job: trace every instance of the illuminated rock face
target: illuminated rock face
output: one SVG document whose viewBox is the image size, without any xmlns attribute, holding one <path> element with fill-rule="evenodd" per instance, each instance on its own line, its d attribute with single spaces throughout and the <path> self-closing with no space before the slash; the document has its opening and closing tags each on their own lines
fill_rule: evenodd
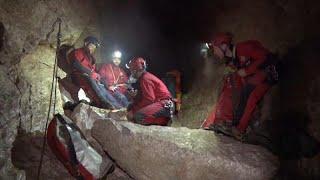
<svg viewBox="0 0 320 180">
<path fill-rule="evenodd" d="M 62 20 L 62 43 L 69 43 L 78 46 L 82 45 L 82 38 L 89 34 L 98 34 L 97 29 L 97 21 L 90 21 L 96 17 L 96 11 L 91 1 L 84 1 L 80 3 L 78 0 L 54 1 L 33 0 L 29 1 L 4 1 L 0 0 L 0 82 L 1 86 L 0 99 L 0 179 L 13 179 L 25 176 L 14 168 L 11 163 L 10 149 L 17 133 L 17 126 L 20 124 L 22 128 L 28 132 L 43 131 L 48 107 L 53 67 L 55 56 L 57 25 L 52 29 L 53 24 L 59 16 Z M 58 100 L 56 109 L 61 111 L 61 104 L 58 90 Z M 59 73 L 60 78 L 64 76 L 64 73 Z"/>
<path fill-rule="evenodd" d="M 91 133 L 93 137 L 101 144 L 103 148 L 116 162 L 121 167 L 130 175 L 134 178 L 142 180 L 153 179 L 213 179 L 269 179 L 273 177 L 277 170 L 277 160 L 272 154 L 262 147 L 251 145 L 246 145 L 227 137 L 216 135 L 212 131 L 198 130 L 193 130 L 186 128 L 178 128 L 154 126 L 143 126 L 125 121 L 119 121 L 109 118 L 99 117 L 94 123 Z M 85 112 L 89 109 L 82 105 Z M 85 119 L 82 121 L 92 121 L 92 119 Z M 97 114 L 94 110 L 91 114 Z M 90 116 L 95 118 L 95 115 Z"/>
</svg>

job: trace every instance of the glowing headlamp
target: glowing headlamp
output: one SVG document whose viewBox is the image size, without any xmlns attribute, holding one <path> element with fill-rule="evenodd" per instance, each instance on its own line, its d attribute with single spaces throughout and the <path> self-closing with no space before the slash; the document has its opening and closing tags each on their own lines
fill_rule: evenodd
<svg viewBox="0 0 320 180">
<path fill-rule="evenodd" d="M 205 57 L 206 59 L 208 57 L 209 49 L 211 48 L 212 44 L 210 43 L 202 43 L 201 45 L 200 52 L 201 56 Z"/>
<path fill-rule="evenodd" d="M 122 57 L 122 53 L 119 51 L 115 51 L 112 56 L 114 58 L 121 58 Z"/>
</svg>

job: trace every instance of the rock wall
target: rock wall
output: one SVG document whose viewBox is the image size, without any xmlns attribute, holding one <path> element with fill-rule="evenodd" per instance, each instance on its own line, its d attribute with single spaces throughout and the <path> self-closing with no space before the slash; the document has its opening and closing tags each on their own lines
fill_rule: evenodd
<svg viewBox="0 0 320 180">
<path fill-rule="evenodd" d="M 0 179 L 12 179 L 24 176 L 19 174 L 18 176 L 11 163 L 10 156 L 10 150 L 16 135 L 17 126 L 19 126 L 27 131 L 43 131 L 47 112 L 51 85 L 56 43 L 57 26 L 52 27 L 58 16 L 62 19 L 62 43 L 74 44 L 77 46 L 81 45 L 83 37 L 89 34 L 100 36 L 98 20 L 94 4 L 90 1 L 68 0 L 32 0 L 28 1 L 18 0 L 0 0 L 0 81 L 1 85 L 0 100 L 0 136 L 1 140 L 0 151 Z M 60 95 L 58 90 L 58 95 L 57 110 L 61 111 Z M 63 72 L 58 75 L 63 77 Z"/>
<path fill-rule="evenodd" d="M 238 1 L 230 0 L 216 3 L 212 11 L 208 12 L 207 14 L 212 17 L 212 22 L 210 27 L 213 27 L 211 33 L 207 38 L 206 41 L 210 41 L 210 36 L 213 36 L 217 32 L 231 32 L 234 36 L 234 41 L 238 42 L 250 39 L 253 39 L 261 41 L 263 45 L 273 52 L 283 56 L 287 55 L 288 51 L 292 48 L 297 46 L 305 40 L 313 40 L 320 37 L 318 34 L 320 27 L 318 20 L 320 17 L 320 2 L 316 0 L 309 0 L 303 1 L 295 0 L 291 1 L 285 0 L 262 0 L 258 1 L 252 0 L 240 0 Z M 211 65 L 206 62 L 199 64 L 199 59 L 194 59 L 193 64 L 199 66 L 203 66 L 202 71 L 207 79 L 215 78 L 215 73 L 206 69 Z M 204 81 L 204 83 L 208 83 L 208 81 Z"/>
<path fill-rule="evenodd" d="M 231 32 L 234 36 L 234 41 L 238 42 L 251 39 L 260 40 L 262 44 L 273 52 L 283 56 L 287 55 L 290 49 L 300 45 L 304 40 L 314 40 L 320 37 L 318 33 L 320 29 L 318 21 L 320 17 L 320 2 L 316 0 L 301 1 L 297 0 L 290 1 L 286 0 L 262 0 L 258 1 L 252 0 L 241 0 L 237 1 L 227 0 L 216 4 L 214 9 L 216 10 L 211 12 L 213 28 L 211 37 L 216 32 Z M 215 76 L 214 72 L 207 71 L 208 63 L 205 62 L 201 64 L 204 67 L 202 71 L 210 78 L 214 78 Z M 198 64 L 198 59 L 193 63 Z"/>
<path fill-rule="evenodd" d="M 302 40 L 317 36 L 320 26 L 317 22 L 320 16 L 320 3 L 316 0 L 297 1 L 277 0 L 264 0 L 260 1 L 248 0 L 244 0 L 236 1 L 228 0 L 218 7 L 215 25 L 217 31 L 228 31 L 234 33 L 236 42 L 249 39 L 255 39 L 259 40 L 267 47 L 273 51 L 284 55 L 288 50 L 288 48 L 298 45 Z"/>
<path fill-rule="evenodd" d="M 282 136 L 292 136 L 287 133 L 293 129 L 297 131 L 306 131 L 319 140 L 320 129 L 319 108 L 319 81 L 320 73 L 316 67 L 320 67 L 319 60 L 319 47 L 318 42 L 320 38 L 319 34 L 320 26 L 317 21 L 320 17 L 320 3 L 316 0 L 299 1 L 275 0 L 263 0 L 259 1 L 249 0 L 244 0 L 236 1 L 228 0 L 217 4 L 212 15 L 215 29 L 212 33 L 216 32 L 227 31 L 233 33 L 235 42 L 251 39 L 258 40 L 274 53 L 278 53 L 283 63 L 279 84 L 270 91 L 262 104 L 261 119 L 270 120 L 274 121 L 266 123 L 273 124 L 274 129 L 278 131 L 278 137 L 273 137 L 276 139 Z M 289 167 L 285 170 L 302 178 L 319 178 L 319 153 L 317 156 L 292 160 L 288 163 L 286 159 L 283 165 Z M 224 74 L 214 71 L 208 71 L 208 63 L 203 61 L 203 73 L 213 79 L 220 77 Z M 209 97 L 216 95 L 214 90 L 220 85 L 216 84 L 211 89 L 211 94 L 207 93 Z M 188 96 L 192 95 L 199 97 L 196 92 L 200 88 L 195 88 Z M 209 111 L 207 108 L 198 109 L 198 114 Z M 195 103 L 187 99 L 185 103 L 188 107 Z M 200 82 L 212 84 L 213 80 Z M 182 107 L 182 110 L 190 111 L 186 107 Z M 291 147 L 283 141 L 286 148 Z M 185 117 L 191 117 L 190 113 L 185 115 Z M 211 98 L 203 98 L 204 102 Z M 207 105 L 211 107 L 214 102 Z"/>
</svg>

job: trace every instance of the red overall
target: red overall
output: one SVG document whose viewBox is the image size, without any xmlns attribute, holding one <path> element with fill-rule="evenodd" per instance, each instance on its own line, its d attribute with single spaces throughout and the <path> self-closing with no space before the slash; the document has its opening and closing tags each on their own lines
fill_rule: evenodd
<svg viewBox="0 0 320 180">
<path fill-rule="evenodd" d="M 230 124 L 232 124 L 233 116 L 234 116 L 235 104 L 236 99 L 243 86 L 243 78 L 236 74 L 238 73 L 234 73 L 226 76 L 224 80 L 224 84 L 220 94 L 217 102 L 202 125 L 203 128 L 209 128 L 209 126 L 215 123 L 226 122 Z"/>
<path fill-rule="evenodd" d="M 105 81 L 108 86 L 119 85 L 124 84 L 128 81 L 128 77 L 126 73 L 125 73 L 123 69 L 117 66 L 112 63 L 108 63 L 110 64 L 105 64 L 100 68 L 99 72 L 102 81 Z M 118 88 L 119 92 L 121 92 L 123 95 L 127 90 L 128 89 L 124 86 L 119 86 Z"/>
<path fill-rule="evenodd" d="M 240 63 L 240 69 L 242 69 L 246 72 L 246 76 L 242 78 L 234 72 L 233 77 L 233 84 L 235 89 L 233 89 L 231 84 L 230 77 L 226 79 L 222 92 L 220 95 L 216 106 L 211 112 L 201 127 L 208 128 L 212 124 L 217 122 L 224 121 L 231 121 L 235 118 L 234 115 L 234 101 L 231 97 L 235 94 L 234 90 L 236 90 L 238 93 L 247 86 L 249 85 L 253 86 L 253 90 L 250 93 L 245 105 L 244 111 L 241 115 L 241 117 L 237 128 L 240 132 L 244 132 L 248 126 L 251 116 L 259 100 L 263 97 L 270 87 L 270 85 L 266 82 L 267 74 L 260 67 L 266 60 L 267 56 L 270 52 L 262 46 L 260 42 L 251 40 L 243 42 L 236 44 L 236 57 Z"/>
<path fill-rule="evenodd" d="M 71 64 L 74 62 L 72 61 L 78 61 L 83 67 L 87 69 L 91 72 L 95 72 L 96 69 L 95 64 L 95 58 L 86 51 L 85 48 L 78 48 L 80 49 L 76 49 L 70 53 L 68 58 Z M 83 73 L 74 68 L 73 69 L 71 75 L 73 82 L 85 91 L 86 95 L 95 103 L 99 105 L 100 103 L 101 105 L 101 100 L 99 99 L 89 83 L 86 78 L 85 78 Z M 90 76 L 90 74 L 86 74 L 89 76 Z"/>
<path fill-rule="evenodd" d="M 141 124 L 148 125 L 166 125 L 170 119 L 170 112 L 164 106 L 165 104 L 171 97 L 170 93 L 164 83 L 158 78 L 152 74 L 148 72 L 144 72 L 144 73 L 139 79 L 139 85 L 138 94 L 133 103 L 131 111 L 133 115 L 134 122 Z"/>
<path fill-rule="evenodd" d="M 247 127 L 248 127 L 249 121 L 256 106 L 259 101 L 266 93 L 270 89 L 271 85 L 266 82 L 267 74 L 264 70 L 259 67 L 266 62 L 268 54 L 271 53 L 265 48 L 264 48 L 260 42 L 252 40 L 241 42 L 241 43 L 237 44 L 236 49 L 236 54 L 238 59 L 240 59 L 240 66 L 245 70 L 246 74 L 245 79 L 246 85 L 253 85 L 254 88 L 250 94 L 245 107 L 244 113 L 243 113 L 238 125 L 237 124 L 237 128 L 240 132 L 244 133 Z M 246 59 L 242 62 L 241 59 Z"/>
</svg>

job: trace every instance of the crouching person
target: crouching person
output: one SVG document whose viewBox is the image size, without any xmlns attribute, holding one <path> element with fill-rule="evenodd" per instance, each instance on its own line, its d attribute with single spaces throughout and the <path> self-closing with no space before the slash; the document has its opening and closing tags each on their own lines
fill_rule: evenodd
<svg viewBox="0 0 320 180">
<path fill-rule="evenodd" d="M 84 41 L 84 46 L 75 50 L 71 52 L 68 58 L 72 67 L 71 78 L 73 83 L 83 89 L 92 102 L 92 104 L 98 107 L 104 108 L 113 109 L 121 108 L 121 105 L 117 103 L 111 103 L 116 101 L 112 95 L 105 89 L 104 85 L 100 83 L 100 75 L 96 72 L 95 61 L 96 61 L 93 55 L 96 49 L 100 44 L 96 37 L 88 36 Z"/>
<path fill-rule="evenodd" d="M 227 81 L 222 93 L 221 94 L 215 111 L 208 117 L 206 121 L 211 121 L 214 129 L 230 134 L 237 139 L 242 140 L 252 118 L 255 109 L 258 103 L 264 96 L 272 86 L 274 84 L 278 81 L 277 60 L 273 54 L 258 41 L 254 40 L 250 40 L 234 44 L 232 42 L 232 35 L 228 33 L 219 33 L 214 38 L 210 47 L 213 51 L 213 54 L 220 60 L 226 60 L 226 65 L 235 67 L 236 71 L 232 75 Z M 206 122 L 207 127 L 210 123 Z"/>
<path fill-rule="evenodd" d="M 139 57 L 130 61 L 127 65 L 130 71 L 133 78 L 137 79 L 138 86 L 137 91 L 130 91 L 131 96 L 133 96 L 133 103 L 128 109 L 128 119 L 136 123 L 144 125 L 158 125 L 165 126 L 169 123 L 171 116 L 173 112 L 173 104 L 170 93 L 164 83 L 158 78 L 152 74 L 146 71 L 146 63 L 144 59 Z"/>
</svg>

